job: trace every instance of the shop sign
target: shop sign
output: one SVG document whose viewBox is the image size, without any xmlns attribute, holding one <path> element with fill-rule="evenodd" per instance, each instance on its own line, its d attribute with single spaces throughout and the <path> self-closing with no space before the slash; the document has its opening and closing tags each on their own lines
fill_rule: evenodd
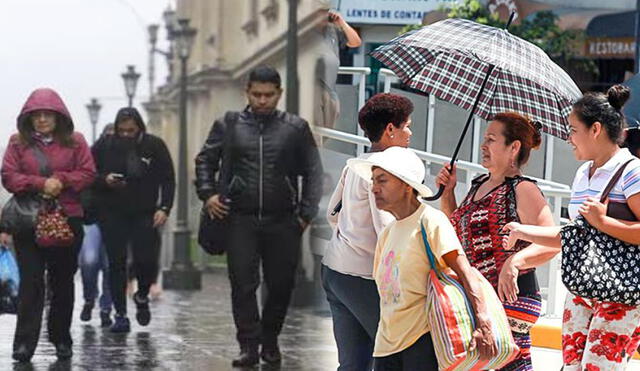
<svg viewBox="0 0 640 371">
<path fill-rule="evenodd" d="M 425 14 L 438 9 L 462 2 L 462 0 L 340 0 L 339 10 L 347 22 L 352 23 L 385 24 L 396 24 L 400 25 L 413 24 L 420 24 Z"/>
<path fill-rule="evenodd" d="M 610 58 L 633 59 L 635 56 L 635 46 L 636 48 L 635 38 L 591 38 L 587 39 L 585 47 L 585 56 L 591 58 L 596 58 L 601 59 L 606 58 Z"/>
</svg>

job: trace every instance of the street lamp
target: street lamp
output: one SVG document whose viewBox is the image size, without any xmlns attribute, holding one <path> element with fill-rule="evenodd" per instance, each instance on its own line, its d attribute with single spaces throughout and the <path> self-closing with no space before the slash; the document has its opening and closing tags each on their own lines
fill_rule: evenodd
<svg viewBox="0 0 640 371">
<path fill-rule="evenodd" d="M 128 106 L 132 107 L 133 103 L 133 99 L 135 95 L 138 80 L 141 75 L 135 71 L 135 66 L 131 65 L 127 65 L 127 71 L 121 74 L 124 82 L 125 87 L 125 91 L 128 98 Z"/>
<path fill-rule="evenodd" d="M 286 77 L 286 106 L 287 112 L 297 114 L 299 110 L 299 90 L 298 71 L 297 67 L 298 63 L 298 22 L 297 18 L 298 0 L 289 0 L 289 8 L 288 23 L 287 38 Z"/>
<path fill-rule="evenodd" d="M 174 40 L 176 53 L 181 63 L 179 114 L 180 123 L 179 130 L 178 167 L 178 190 L 176 221 L 176 227 L 174 231 L 174 259 L 170 270 L 163 272 L 163 286 L 168 289 L 174 289 L 193 290 L 201 288 L 201 272 L 194 268 L 190 256 L 191 235 L 188 223 L 188 184 L 189 186 L 187 159 L 187 63 L 197 30 L 189 26 L 189 19 L 179 19 L 176 27 L 172 29 L 172 36 Z"/>
<path fill-rule="evenodd" d="M 91 98 L 90 103 L 86 105 L 89 115 L 90 121 L 92 125 L 92 143 L 95 143 L 96 139 L 96 126 L 98 121 L 99 113 L 102 107 L 96 98 Z"/>
</svg>

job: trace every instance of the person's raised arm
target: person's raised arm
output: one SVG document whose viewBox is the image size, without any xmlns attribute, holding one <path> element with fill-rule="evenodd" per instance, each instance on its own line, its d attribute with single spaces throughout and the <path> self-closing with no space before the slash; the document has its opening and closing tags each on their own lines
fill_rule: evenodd
<svg viewBox="0 0 640 371">
<path fill-rule="evenodd" d="M 359 47 L 362 43 L 361 39 L 357 32 L 350 26 L 338 12 L 330 11 L 329 16 L 337 26 L 341 29 L 344 34 L 346 38 L 346 46 L 351 48 L 355 48 Z"/>
</svg>

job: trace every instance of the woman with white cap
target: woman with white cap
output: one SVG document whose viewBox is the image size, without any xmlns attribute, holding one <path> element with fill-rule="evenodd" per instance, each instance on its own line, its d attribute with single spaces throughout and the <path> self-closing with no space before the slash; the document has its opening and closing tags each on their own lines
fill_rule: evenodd
<svg viewBox="0 0 640 371">
<path fill-rule="evenodd" d="M 469 349 L 477 348 L 483 358 L 490 358 L 496 354 L 491 325 L 477 282 L 472 279 L 471 268 L 453 228 L 447 217 L 440 211 L 420 202 L 418 197 L 429 197 L 432 193 L 422 182 L 425 175 L 424 164 L 411 149 L 392 147 L 384 151 L 373 154 L 367 159 L 352 159 L 347 162 L 349 167 L 362 178 L 372 181 L 372 190 L 377 208 L 390 212 L 396 218 L 379 236 L 375 254 L 373 273 L 380 297 L 380 320 L 374 348 L 374 367 L 375 371 L 394 370 L 437 370 L 438 366 L 430 333 L 430 325 L 427 319 L 427 279 L 430 268 L 421 233 L 421 224 L 424 225 L 430 246 L 441 267 L 449 267 L 457 274 L 469 297 L 475 313 L 477 326 Z"/>
</svg>

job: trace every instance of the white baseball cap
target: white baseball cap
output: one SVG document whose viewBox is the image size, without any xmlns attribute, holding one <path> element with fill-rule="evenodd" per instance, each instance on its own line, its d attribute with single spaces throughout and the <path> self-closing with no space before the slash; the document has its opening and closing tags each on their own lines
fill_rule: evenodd
<svg viewBox="0 0 640 371">
<path fill-rule="evenodd" d="M 346 165 L 359 176 L 369 182 L 372 182 L 372 169 L 374 166 L 379 167 L 395 176 L 416 190 L 421 197 L 428 197 L 434 194 L 426 185 L 422 184 L 425 176 L 425 166 L 421 159 L 417 156 L 413 150 L 407 148 L 394 146 L 389 148 L 384 151 L 375 153 L 366 159 L 349 159 Z"/>
</svg>

